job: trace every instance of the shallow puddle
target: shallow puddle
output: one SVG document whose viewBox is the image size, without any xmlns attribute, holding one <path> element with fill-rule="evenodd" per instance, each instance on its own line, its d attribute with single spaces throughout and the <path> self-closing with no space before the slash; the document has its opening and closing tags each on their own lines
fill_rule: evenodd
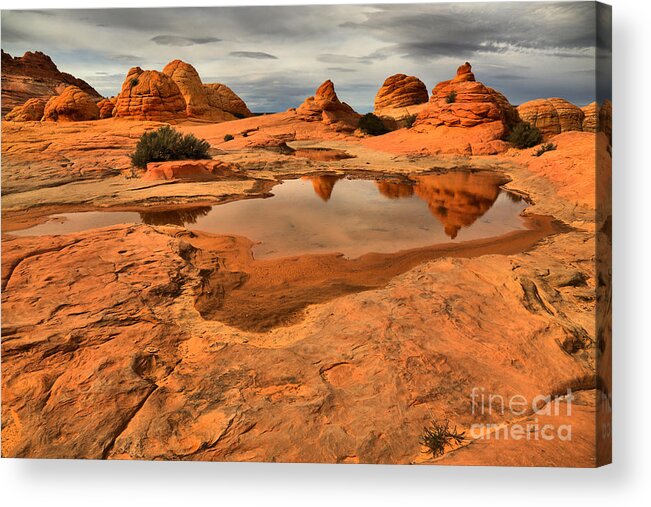
<svg viewBox="0 0 651 507">
<path fill-rule="evenodd" d="M 369 252 L 388 253 L 438 244 L 496 237 L 512 231 L 526 229 L 520 213 L 527 205 L 521 199 L 500 189 L 505 181 L 500 175 L 488 172 L 452 172 L 396 179 L 364 179 L 331 175 L 324 175 L 284 181 L 273 188 L 273 197 L 242 200 L 212 207 L 204 206 L 172 211 L 118 212 L 90 211 L 52 215 L 47 222 L 11 234 L 23 236 L 67 234 L 120 223 L 172 224 L 217 234 L 234 234 L 244 236 L 256 242 L 253 252 L 256 259 L 283 257 L 300 254 L 339 252 L 352 259 Z"/>
</svg>

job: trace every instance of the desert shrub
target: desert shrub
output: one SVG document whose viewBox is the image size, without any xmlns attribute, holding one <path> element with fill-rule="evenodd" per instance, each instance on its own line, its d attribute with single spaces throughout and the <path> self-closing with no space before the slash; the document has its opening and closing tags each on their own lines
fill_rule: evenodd
<svg viewBox="0 0 651 507">
<path fill-rule="evenodd" d="M 453 90 L 454 91 L 450 91 L 446 98 L 446 102 L 449 104 L 454 103 L 456 102 L 457 92 Z"/>
<path fill-rule="evenodd" d="M 404 119 L 405 127 L 406 128 L 408 129 L 412 127 L 416 120 L 417 116 L 418 115 L 410 115 Z"/>
<path fill-rule="evenodd" d="M 436 422 L 428 427 L 424 428 L 424 433 L 420 440 L 421 444 L 428 448 L 428 452 L 430 452 L 434 458 L 440 456 L 444 453 L 445 446 L 452 443 L 459 444 L 465 440 L 465 432 L 458 433 L 456 426 L 451 430 L 449 426 L 449 421 L 447 420 L 441 424 Z"/>
<path fill-rule="evenodd" d="M 226 134 L 223 139 L 225 141 L 223 142 L 227 142 L 230 141 L 234 139 L 233 135 L 229 134 Z"/>
<path fill-rule="evenodd" d="M 521 149 L 533 147 L 542 140 L 542 135 L 538 128 L 532 126 L 526 122 L 521 122 L 516 124 L 507 138 L 508 142 L 517 148 Z"/>
<path fill-rule="evenodd" d="M 242 137 L 246 138 L 247 136 L 248 138 L 248 132 L 244 131 L 242 134 Z"/>
<path fill-rule="evenodd" d="M 547 143 L 542 145 L 538 148 L 534 154 L 534 156 L 539 157 L 544 153 L 550 151 L 556 150 L 557 146 L 555 144 L 551 143 Z"/>
<path fill-rule="evenodd" d="M 367 134 L 375 136 L 385 134 L 389 131 L 380 118 L 372 113 L 367 113 L 360 119 L 359 124 L 359 129 L 363 132 Z"/>
<path fill-rule="evenodd" d="M 174 160 L 199 159 L 209 159 L 211 158 L 208 152 L 210 146 L 208 142 L 198 138 L 191 134 L 183 135 L 168 125 L 166 125 L 154 131 L 146 132 L 142 135 L 131 158 L 132 165 L 139 168 L 146 168 L 147 163 Z"/>
</svg>

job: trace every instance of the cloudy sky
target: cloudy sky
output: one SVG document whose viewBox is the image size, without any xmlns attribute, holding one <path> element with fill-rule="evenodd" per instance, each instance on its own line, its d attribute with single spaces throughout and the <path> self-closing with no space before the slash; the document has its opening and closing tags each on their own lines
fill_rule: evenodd
<svg viewBox="0 0 651 507">
<path fill-rule="evenodd" d="M 593 2 L 409 4 L 254 7 L 2 11 L 2 48 L 14 56 L 38 49 L 51 56 L 61 70 L 82 78 L 106 97 L 117 93 L 130 66 L 161 70 L 168 61 L 179 58 L 196 66 L 204 82 L 224 82 L 240 95 L 254 111 L 277 111 L 297 106 L 327 78 L 334 81 L 339 97 L 361 112 L 371 111 L 375 93 L 387 76 L 397 73 L 416 75 L 431 89 L 438 82 L 452 77 L 459 64 L 470 60 L 477 79 L 503 92 L 514 105 L 534 98 L 560 96 L 580 105 L 593 101 L 595 92 L 596 14 Z"/>
</svg>

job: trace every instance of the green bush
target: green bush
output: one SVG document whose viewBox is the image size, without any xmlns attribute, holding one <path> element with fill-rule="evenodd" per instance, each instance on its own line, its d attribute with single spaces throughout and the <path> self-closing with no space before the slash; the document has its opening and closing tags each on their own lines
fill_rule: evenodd
<svg viewBox="0 0 651 507">
<path fill-rule="evenodd" d="M 541 146 L 534 154 L 534 156 L 539 157 L 544 153 L 548 151 L 551 151 L 556 150 L 557 146 L 555 144 L 551 143 L 546 143 Z"/>
<path fill-rule="evenodd" d="M 416 120 L 417 116 L 418 115 L 410 115 L 404 119 L 405 127 L 406 128 L 408 129 L 412 127 Z"/>
<path fill-rule="evenodd" d="M 208 142 L 197 138 L 192 134 L 184 135 L 167 125 L 160 128 L 154 131 L 146 132 L 142 135 L 131 158 L 133 166 L 144 169 L 149 162 L 156 162 L 174 160 L 199 159 L 210 159 L 208 152 L 210 146 Z"/>
<path fill-rule="evenodd" d="M 226 134 L 223 139 L 225 141 L 223 142 L 227 142 L 230 141 L 234 139 L 233 135 L 229 134 Z"/>
<path fill-rule="evenodd" d="M 359 129 L 363 132 L 367 134 L 375 136 L 385 134 L 389 131 L 380 118 L 372 113 L 367 113 L 360 119 L 359 124 Z"/>
<path fill-rule="evenodd" d="M 446 102 L 449 104 L 454 103 L 456 102 L 457 92 L 453 90 L 448 94 L 446 98 Z"/>
<path fill-rule="evenodd" d="M 517 148 L 521 149 L 533 147 L 541 142 L 542 138 L 541 132 L 536 128 L 525 122 L 521 122 L 516 124 L 507 138 L 508 142 Z"/>
<path fill-rule="evenodd" d="M 424 428 L 424 433 L 419 442 L 424 446 L 427 447 L 433 458 L 443 455 L 446 445 L 454 443 L 459 444 L 465 440 L 465 432 L 458 433 L 456 426 L 452 431 L 449 427 L 449 420 L 442 423 L 434 423 L 429 427 Z"/>
</svg>

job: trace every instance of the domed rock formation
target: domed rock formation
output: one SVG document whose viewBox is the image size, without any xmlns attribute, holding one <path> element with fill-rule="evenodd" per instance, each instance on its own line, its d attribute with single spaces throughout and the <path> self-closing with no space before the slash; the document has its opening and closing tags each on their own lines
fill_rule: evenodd
<svg viewBox="0 0 651 507">
<path fill-rule="evenodd" d="M 47 100 L 51 97 L 62 93 L 65 88 L 70 85 L 76 86 L 94 98 L 99 99 L 100 95 L 86 82 L 67 73 L 61 72 L 48 56 L 41 52 L 27 52 L 21 57 L 13 57 L 2 50 L 1 54 L 2 68 L 2 111 L 3 115 L 32 98 L 41 98 Z"/>
<path fill-rule="evenodd" d="M 115 107 L 116 98 L 115 97 L 111 98 L 106 98 L 99 101 L 97 105 L 99 109 L 99 115 L 100 119 L 110 118 L 113 116 L 113 112 Z"/>
<path fill-rule="evenodd" d="M 604 132 L 610 141 L 612 142 L 612 102 L 605 98 L 599 109 L 599 131 Z"/>
<path fill-rule="evenodd" d="M 251 112 L 241 98 L 225 85 L 217 83 L 204 85 L 196 69 L 191 65 L 180 60 L 174 60 L 165 66 L 163 73 L 167 75 L 177 84 L 186 103 L 186 112 L 189 117 L 204 119 L 214 121 L 226 121 L 251 116 Z"/>
<path fill-rule="evenodd" d="M 517 112 L 503 94 L 475 80 L 470 64 L 466 62 L 458 68 L 455 79 L 438 83 L 433 90 L 429 103 L 419 114 L 414 124 L 414 132 L 428 135 L 431 139 L 426 143 L 430 151 L 434 150 L 447 153 L 480 154 L 493 154 L 504 150 L 509 146 L 502 140 L 517 119 Z"/>
<path fill-rule="evenodd" d="M 125 118 L 141 120 L 167 121 L 186 117 L 186 103 L 176 83 L 166 74 L 152 70 L 143 71 L 140 67 L 134 67 L 129 70 L 120 93 L 117 97 L 113 116 L 117 118 Z"/>
<path fill-rule="evenodd" d="M 68 86 L 60 95 L 50 98 L 44 108 L 43 119 L 46 121 L 78 121 L 95 120 L 99 119 L 99 109 L 94 99 L 87 93 L 75 86 Z"/>
<path fill-rule="evenodd" d="M 582 130 L 586 132 L 597 132 L 599 123 L 599 109 L 596 102 L 593 102 L 581 108 L 584 114 L 584 118 L 582 124 Z"/>
<path fill-rule="evenodd" d="M 252 114 L 245 102 L 226 85 L 219 83 L 209 83 L 204 85 L 208 100 L 208 103 L 211 108 L 224 111 L 226 113 L 231 115 L 236 118 L 242 118 L 251 117 Z"/>
<path fill-rule="evenodd" d="M 47 100 L 40 98 L 31 98 L 22 105 L 14 107 L 5 117 L 5 120 L 18 122 L 31 121 L 39 121 L 43 118 L 44 110 Z"/>
<path fill-rule="evenodd" d="M 422 125 L 456 127 L 473 127 L 486 124 L 495 124 L 497 132 L 505 133 L 509 125 L 515 122 L 517 117 L 515 109 L 502 94 L 476 81 L 468 62 L 458 68 L 456 78 L 437 84 L 432 93 L 428 107 L 417 118 L 416 125 Z"/>
<path fill-rule="evenodd" d="M 193 66 L 180 60 L 173 60 L 164 67 L 162 72 L 171 78 L 178 87 L 186 103 L 186 112 L 188 116 L 200 117 L 206 114 L 209 108 L 207 97 L 205 92 L 199 75 Z"/>
<path fill-rule="evenodd" d="M 566 131 L 581 131 L 585 114 L 580 108 L 561 98 L 549 98 L 547 99 L 536 99 L 520 105 L 517 109 L 520 119 L 534 126 L 540 130 L 545 139 Z"/>
<path fill-rule="evenodd" d="M 327 80 L 318 88 L 314 96 L 308 97 L 296 110 L 297 115 L 306 121 L 320 121 L 332 126 L 337 130 L 354 130 L 359 122 L 360 115 L 353 110 L 349 105 L 339 100 L 336 94 L 333 82 L 331 80 Z"/>
<path fill-rule="evenodd" d="M 404 117 L 419 111 L 419 108 L 414 108 L 414 106 L 427 103 L 429 99 L 427 88 L 421 80 L 414 76 L 408 76 L 404 74 L 395 74 L 386 79 L 376 95 L 374 103 L 374 113 L 378 116 L 387 116 L 395 119 Z"/>
</svg>

